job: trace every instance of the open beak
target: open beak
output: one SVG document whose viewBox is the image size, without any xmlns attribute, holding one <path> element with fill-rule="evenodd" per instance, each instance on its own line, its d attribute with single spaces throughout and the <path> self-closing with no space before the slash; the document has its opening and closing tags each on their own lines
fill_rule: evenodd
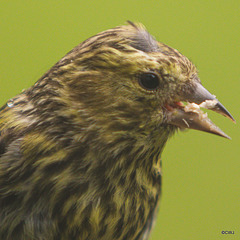
<svg viewBox="0 0 240 240">
<path fill-rule="evenodd" d="M 219 128 L 207 117 L 207 113 L 205 113 L 199 108 L 204 108 L 212 110 L 226 117 L 235 122 L 234 118 L 232 116 L 222 104 L 217 100 L 215 96 L 210 93 L 199 83 L 197 83 L 194 88 L 194 91 L 190 94 L 185 94 L 184 98 L 188 105 L 185 105 L 180 102 L 175 103 L 174 106 L 168 106 L 168 123 L 176 126 L 180 128 L 185 128 L 194 129 L 211 133 L 230 139 L 232 139 L 227 135 Z"/>
</svg>

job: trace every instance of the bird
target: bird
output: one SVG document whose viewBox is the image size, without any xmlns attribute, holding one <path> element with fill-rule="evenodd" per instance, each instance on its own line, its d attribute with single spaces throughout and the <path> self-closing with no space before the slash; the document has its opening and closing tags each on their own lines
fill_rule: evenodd
<svg viewBox="0 0 240 240">
<path fill-rule="evenodd" d="M 194 64 L 178 51 L 156 40 L 141 23 L 129 23 L 104 31 L 84 41 L 70 51 L 33 85 L 8 101 L 0 110 L 0 239 L 11 240 L 127 240 L 148 240 L 158 212 L 162 186 L 161 154 L 169 138 L 179 130 L 194 129 L 230 138 L 208 118 L 201 108 L 207 108 L 223 115 L 234 121 L 231 115 L 215 96 L 203 87 Z"/>
</svg>

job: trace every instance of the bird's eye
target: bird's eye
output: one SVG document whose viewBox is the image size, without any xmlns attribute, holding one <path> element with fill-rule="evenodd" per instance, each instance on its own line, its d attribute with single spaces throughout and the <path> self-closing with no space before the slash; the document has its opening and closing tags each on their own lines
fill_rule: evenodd
<svg viewBox="0 0 240 240">
<path fill-rule="evenodd" d="M 160 83 L 158 75 L 157 75 L 153 72 L 149 72 L 147 73 L 142 73 L 139 77 L 139 82 L 140 86 L 141 86 L 147 90 L 153 90 L 157 89 Z"/>
</svg>

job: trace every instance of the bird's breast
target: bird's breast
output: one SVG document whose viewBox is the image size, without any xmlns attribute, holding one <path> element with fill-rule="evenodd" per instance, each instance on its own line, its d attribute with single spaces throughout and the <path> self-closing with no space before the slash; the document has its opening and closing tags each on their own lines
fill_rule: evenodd
<svg viewBox="0 0 240 240">
<path fill-rule="evenodd" d="M 137 169 L 129 174 L 120 178 L 118 182 L 114 182 L 114 180 L 106 181 L 105 188 L 99 189 L 97 194 L 91 201 L 80 204 L 82 210 L 78 214 L 79 221 L 74 222 L 79 226 L 76 226 L 72 229 L 80 228 L 81 237 L 78 239 L 93 239 L 116 240 L 133 239 L 135 240 L 146 239 L 142 236 L 146 236 L 151 229 L 161 191 L 161 178 L 160 171 L 155 168 L 152 173 L 152 177 L 144 173 L 141 169 Z"/>
</svg>

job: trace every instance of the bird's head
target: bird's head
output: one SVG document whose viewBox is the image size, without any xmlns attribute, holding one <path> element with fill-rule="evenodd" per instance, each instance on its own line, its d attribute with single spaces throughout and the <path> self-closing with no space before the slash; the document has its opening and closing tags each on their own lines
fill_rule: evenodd
<svg viewBox="0 0 240 240">
<path fill-rule="evenodd" d="M 88 119 L 91 127 L 96 126 L 103 132 L 106 127 L 112 135 L 117 134 L 144 134 L 162 132 L 158 129 L 165 129 L 168 135 L 178 129 L 192 128 L 220 135 L 224 137 L 229 137 L 212 123 L 200 109 L 200 107 L 209 108 L 234 120 L 230 114 L 217 99 L 202 86 L 195 66 L 184 56 L 176 50 L 155 40 L 142 25 L 129 22 L 129 25 L 117 27 L 98 34 L 83 42 L 64 57 L 50 72 L 49 76 L 54 79 L 56 73 L 60 82 L 64 86 L 64 98 L 71 110 L 75 109 L 80 119 Z"/>
</svg>

